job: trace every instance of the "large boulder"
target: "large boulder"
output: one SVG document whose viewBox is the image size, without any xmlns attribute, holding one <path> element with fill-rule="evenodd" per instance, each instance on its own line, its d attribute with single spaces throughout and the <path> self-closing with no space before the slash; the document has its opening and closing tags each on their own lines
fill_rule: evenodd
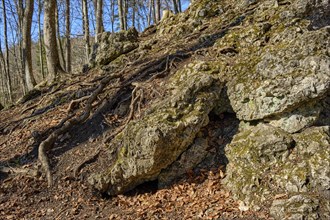
<svg viewBox="0 0 330 220">
<path fill-rule="evenodd" d="M 122 55 L 130 52 L 135 49 L 139 46 L 138 41 L 138 31 L 134 28 L 130 28 L 129 30 L 116 33 L 105 32 L 101 34 L 99 42 L 93 46 L 93 50 L 90 58 L 89 65 L 90 68 L 97 66 L 101 66 L 106 65 L 117 58 Z"/>
<path fill-rule="evenodd" d="M 288 4 L 284 4 L 280 1 L 267 0 L 262 2 L 252 1 L 240 1 L 237 7 L 254 7 L 254 14 L 245 18 L 253 23 L 229 30 L 225 36 L 217 41 L 214 46 L 221 53 L 227 48 L 235 49 L 235 60 L 227 71 L 231 78 L 228 82 L 228 96 L 233 109 L 241 121 L 239 133 L 235 135 L 233 140 L 226 148 L 226 155 L 229 161 L 225 184 L 233 193 L 235 197 L 251 208 L 257 210 L 265 205 L 271 208 L 271 214 L 277 219 L 310 219 L 329 218 L 330 206 L 328 199 L 330 192 L 330 157 L 329 120 L 330 110 L 329 105 L 330 83 L 330 28 L 325 25 L 329 23 L 329 1 L 292 1 Z"/>
<path fill-rule="evenodd" d="M 244 203 L 254 209 L 258 209 L 262 205 L 277 198 L 277 195 L 285 194 L 287 196 L 291 196 L 299 194 L 315 198 L 310 201 L 317 201 L 317 207 L 322 207 L 322 209 L 317 209 L 313 208 L 309 214 L 313 215 L 321 210 L 330 213 L 330 204 L 325 195 L 330 195 L 330 135 L 329 126 L 319 127 L 312 127 L 293 135 L 287 133 L 280 129 L 267 124 L 260 123 L 256 126 L 247 125 L 242 123 L 240 131 L 234 138 L 227 148 L 226 152 L 229 162 L 227 169 L 227 176 L 225 182 L 227 187 L 231 189 L 237 199 L 244 201 Z M 294 199 L 282 201 L 284 205 L 288 202 L 292 207 Z M 279 202 L 273 202 L 273 208 L 279 206 Z M 291 215 L 289 208 L 285 215 Z"/>
<path fill-rule="evenodd" d="M 216 75 L 214 75 L 211 66 L 206 63 L 200 62 L 196 64 L 190 64 L 182 70 L 173 75 L 169 81 L 167 90 L 170 94 L 163 100 L 151 108 L 141 120 L 131 121 L 122 132 L 116 136 L 109 146 L 109 152 L 112 149 L 117 149 L 117 153 L 111 158 L 112 164 L 102 172 L 90 176 L 89 181 L 96 188 L 111 195 L 114 195 L 125 192 L 144 182 L 157 179 L 161 171 L 171 165 L 193 142 L 197 134 L 201 128 L 207 125 L 209 120 L 208 115 L 214 107 L 219 99 L 222 88 L 222 84 Z"/>
<path fill-rule="evenodd" d="M 323 28 L 317 31 L 311 31 L 303 30 L 297 25 L 292 25 L 282 31 L 275 27 L 276 36 L 270 37 L 270 43 L 259 51 L 258 54 L 252 54 L 237 65 L 233 69 L 235 79 L 228 83 L 228 91 L 231 104 L 239 119 L 246 120 L 257 120 L 262 119 L 294 110 L 305 104 L 323 98 L 329 90 L 330 86 L 330 60 L 329 56 L 330 40 L 330 28 Z"/>
</svg>

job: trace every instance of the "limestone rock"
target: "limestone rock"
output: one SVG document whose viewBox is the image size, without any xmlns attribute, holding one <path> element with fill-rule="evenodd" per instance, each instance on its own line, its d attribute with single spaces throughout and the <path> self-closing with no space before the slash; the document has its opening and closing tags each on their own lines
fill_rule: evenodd
<svg viewBox="0 0 330 220">
<path fill-rule="evenodd" d="M 271 200 L 275 195 L 274 188 L 280 193 L 287 192 L 285 193 L 294 194 L 314 192 L 319 192 L 318 198 L 324 207 L 325 212 L 330 212 L 330 202 L 326 199 L 322 199 L 322 194 L 330 194 L 330 145 L 329 126 L 309 128 L 297 134 L 290 135 L 275 127 L 263 124 L 258 124 L 257 126 L 241 125 L 241 129 L 240 133 L 236 135 L 226 151 L 229 162 L 227 169 L 226 185 L 229 187 L 237 198 L 242 200 L 253 208 L 257 207 L 266 201 Z M 294 206 L 294 200 L 289 200 L 289 206 Z M 275 202 L 278 208 L 281 204 Z M 308 216 L 301 212 L 300 214 L 304 216 Z M 286 200 L 282 205 L 285 206 Z M 293 213 L 285 213 L 287 215 Z"/>
<path fill-rule="evenodd" d="M 300 133 L 293 136 L 296 142 L 298 158 L 304 158 L 303 161 L 307 161 L 309 168 L 310 172 L 305 176 L 308 176 L 308 183 L 310 187 L 314 189 L 325 190 L 330 190 L 330 126 L 325 126 L 323 127 L 315 127 L 309 128 Z"/>
<path fill-rule="evenodd" d="M 202 62 L 195 65 L 191 64 L 182 70 L 177 72 L 170 80 L 168 84 L 170 95 L 164 100 L 157 104 L 140 120 L 130 122 L 122 132 L 114 138 L 109 149 L 118 149 L 112 165 L 102 172 L 92 175 L 88 181 L 98 189 L 111 195 L 113 195 L 125 192 L 146 181 L 155 180 L 163 169 L 167 168 L 170 165 L 183 153 L 194 140 L 196 135 L 202 127 L 208 124 L 208 114 L 214 107 L 221 93 L 222 86 L 217 77 L 211 74 L 211 70 L 202 71 L 206 64 Z"/>
<path fill-rule="evenodd" d="M 288 113 L 284 113 L 281 115 L 276 116 L 276 117 L 269 121 L 270 124 L 276 127 L 278 127 L 290 133 L 295 133 L 303 129 L 311 126 L 315 124 L 319 118 L 320 114 L 322 110 L 322 106 L 320 104 L 312 103 L 304 106 L 294 110 L 294 111 Z"/>
<path fill-rule="evenodd" d="M 241 124 L 239 133 L 235 135 L 231 143 L 226 148 L 226 156 L 228 157 L 229 163 L 227 167 L 227 176 L 224 183 L 230 188 L 236 198 L 241 200 L 252 207 L 257 206 L 269 199 L 272 190 L 267 186 L 267 181 L 272 178 L 272 169 L 284 161 L 286 161 L 293 146 L 294 142 L 293 138 L 289 134 L 278 128 L 265 124 L 260 123 L 256 126 L 252 126 Z"/>
<path fill-rule="evenodd" d="M 259 56 L 253 56 L 234 68 L 236 72 L 236 79 L 228 83 L 228 93 L 233 108 L 239 119 L 248 120 L 256 120 L 290 111 L 300 107 L 301 103 L 311 102 L 318 99 L 323 98 L 330 88 L 330 58 L 328 54 L 330 46 L 330 36 L 329 31 L 324 28 L 313 32 L 307 32 L 298 35 L 288 29 L 279 34 L 273 39 L 274 45 L 265 48 Z"/>
<path fill-rule="evenodd" d="M 274 200 L 270 209 L 270 214 L 276 218 L 277 219 L 289 220 L 304 219 L 316 220 L 321 218 L 317 212 L 319 208 L 319 200 L 310 196 L 304 195 L 295 195 L 288 199 L 286 199 Z"/>
<path fill-rule="evenodd" d="M 134 27 L 128 30 L 115 33 L 105 32 L 101 34 L 100 39 L 100 43 L 94 45 L 89 65 L 91 67 L 102 65 L 106 65 L 120 56 L 129 52 L 135 49 L 139 46 L 138 41 L 138 33 Z"/>
<path fill-rule="evenodd" d="M 200 162 L 202 162 L 208 153 L 207 149 L 209 146 L 207 140 L 202 138 L 196 138 L 193 144 L 184 152 L 182 154 L 178 160 L 177 160 L 167 168 L 161 172 L 158 178 L 158 184 L 160 188 L 167 186 L 171 183 L 176 179 L 184 175 L 187 171 L 191 170 L 197 166 Z"/>
</svg>

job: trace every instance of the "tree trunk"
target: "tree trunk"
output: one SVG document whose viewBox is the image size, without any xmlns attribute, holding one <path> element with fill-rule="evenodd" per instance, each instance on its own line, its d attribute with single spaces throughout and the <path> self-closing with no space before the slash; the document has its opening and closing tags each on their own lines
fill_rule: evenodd
<svg viewBox="0 0 330 220">
<path fill-rule="evenodd" d="M 82 0 L 82 4 L 83 18 L 83 29 L 85 44 L 85 50 L 86 62 L 87 64 L 89 60 L 90 50 L 90 41 L 89 36 L 90 38 L 89 25 L 89 18 L 88 13 L 87 0 Z"/>
<path fill-rule="evenodd" d="M 60 64 L 58 53 L 56 37 L 55 10 L 57 6 L 56 1 L 57 0 L 45 0 L 44 3 L 44 39 L 46 55 L 48 73 L 50 81 L 54 81 L 58 73 L 63 71 Z"/>
<path fill-rule="evenodd" d="M 118 12 L 120 24 L 120 30 L 125 30 L 125 26 L 124 22 L 125 24 L 124 13 L 124 6 L 123 1 L 125 0 L 118 0 Z"/>
<path fill-rule="evenodd" d="M 153 23 L 156 24 L 157 20 L 156 16 L 156 12 L 155 8 L 156 10 L 155 4 L 155 0 L 152 0 L 152 10 L 153 14 L 152 12 L 153 19 Z"/>
<path fill-rule="evenodd" d="M 99 40 L 100 34 L 104 31 L 103 20 L 103 0 L 97 0 L 96 9 L 96 26 L 95 37 L 95 41 L 96 43 L 100 41 Z"/>
<path fill-rule="evenodd" d="M 156 20 L 158 23 L 161 19 L 161 1 L 160 0 L 156 0 Z"/>
<path fill-rule="evenodd" d="M 135 23 L 136 11 L 136 0 L 133 0 L 132 11 L 132 26 L 135 27 Z"/>
<path fill-rule="evenodd" d="M 58 7 L 56 7 L 55 10 L 55 14 L 56 24 L 55 22 L 57 37 L 57 41 L 59 52 L 59 57 L 61 66 L 64 71 L 66 64 L 65 59 L 64 52 L 62 44 L 60 32 L 59 15 Z"/>
<path fill-rule="evenodd" d="M 115 20 L 115 4 L 114 0 L 110 0 L 110 4 L 111 18 L 111 32 L 115 32 L 114 28 Z"/>
<path fill-rule="evenodd" d="M 19 39 L 18 45 L 19 47 L 18 54 L 19 59 L 18 60 L 16 55 L 15 57 L 15 61 L 17 66 L 17 70 L 20 76 L 23 86 L 23 90 L 24 96 L 28 91 L 27 86 L 25 81 L 25 68 L 23 46 L 22 38 L 23 26 L 24 14 L 23 7 L 24 9 L 23 0 L 17 0 L 19 1 L 14 1 L 15 3 L 16 9 L 18 13 L 18 24 L 17 35 L 17 39 Z"/>
<path fill-rule="evenodd" d="M 11 79 L 9 61 L 9 54 L 8 37 L 7 22 L 6 9 L 6 5 L 5 0 L 2 0 L 3 14 L 3 30 L 5 46 L 5 66 L 6 84 L 8 92 L 8 97 L 10 102 L 12 102 L 12 90 Z"/>
<path fill-rule="evenodd" d="M 70 36 L 71 32 L 70 21 L 70 0 L 66 0 L 66 70 L 67 72 L 71 72 L 71 41 Z"/>
<path fill-rule="evenodd" d="M 179 12 L 178 3 L 177 5 L 177 0 L 173 0 L 173 6 L 175 15 L 176 14 Z"/>
<path fill-rule="evenodd" d="M 177 0 L 178 10 L 181 14 L 182 11 L 182 7 L 181 0 Z"/>
<path fill-rule="evenodd" d="M 149 8 L 147 23 L 148 21 L 148 26 L 152 25 L 151 24 L 152 14 L 152 8 L 153 10 L 152 4 L 153 0 L 149 0 L 148 3 L 148 10 Z"/>
<path fill-rule="evenodd" d="M 33 72 L 32 62 L 31 47 L 31 31 L 32 19 L 34 7 L 34 1 L 32 0 L 26 0 L 26 5 L 24 10 L 23 25 L 22 33 L 23 41 L 23 59 L 25 74 L 25 80 L 28 91 L 32 90 L 36 84 L 35 77 L 34 79 Z"/>
<path fill-rule="evenodd" d="M 42 38 L 41 21 L 41 15 L 42 9 L 41 0 L 38 0 L 38 25 L 39 41 L 39 55 L 40 67 L 40 71 L 42 75 L 42 78 L 45 79 L 44 63 L 43 56 L 43 47 Z"/>
<path fill-rule="evenodd" d="M 124 30 L 127 30 L 127 24 L 128 10 L 128 0 L 124 0 L 124 13 L 123 17 L 124 21 Z"/>
</svg>

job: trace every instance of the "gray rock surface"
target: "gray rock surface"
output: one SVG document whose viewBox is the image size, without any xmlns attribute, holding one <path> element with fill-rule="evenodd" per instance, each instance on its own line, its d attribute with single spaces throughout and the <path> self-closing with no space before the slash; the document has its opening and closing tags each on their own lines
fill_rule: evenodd
<svg viewBox="0 0 330 220">
<path fill-rule="evenodd" d="M 330 212 L 330 204 L 327 199 L 330 194 L 330 143 L 329 139 L 330 113 L 330 29 L 330 1 L 299 0 L 289 1 L 270 0 L 260 1 L 251 0 L 227 1 L 197 0 L 185 13 L 168 16 L 157 25 L 149 28 L 144 34 L 153 36 L 138 46 L 138 36 L 133 30 L 115 35 L 104 34 L 101 42 L 108 42 L 99 45 L 92 61 L 93 65 L 108 64 L 122 55 L 137 48 L 139 54 L 151 53 L 164 49 L 162 42 L 173 42 L 164 53 L 176 53 L 177 49 L 174 44 L 187 44 L 185 37 L 192 39 L 196 38 L 200 44 L 189 47 L 192 55 L 187 65 L 172 75 L 166 83 L 166 97 L 156 101 L 140 120 L 130 122 L 122 132 L 114 138 L 108 147 L 110 164 L 106 169 L 91 176 L 88 181 L 96 188 L 111 195 L 123 193 L 144 182 L 158 179 L 160 186 L 167 185 L 190 169 L 200 165 L 204 160 L 213 161 L 218 158 L 205 151 L 212 138 L 197 135 L 209 122 L 209 115 L 211 111 L 219 117 L 226 113 L 235 113 L 240 122 L 239 129 L 230 144 L 225 147 L 225 153 L 228 159 L 227 176 L 224 182 L 226 187 L 232 191 L 234 197 L 251 208 L 257 210 L 261 207 L 271 207 L 271 214 L 277 219 L 309 219 L 326 218 Z M 232 130 L 221 133 L 229 142 L 237 126 L 227 126 Z M 199 59 L 211 60 L 206 63 Z M 279 199 L 276 195 L 286 195 Z M 167 41 L 163 41 L 164 35 Z"/>
<path fill-rule="evenodd" d="M 94 45 L 89 64 L 90 67 L 93 67 L 102 65 L 106 65 L 120 56 L 129 52 L 135 49 L 139 46 L 138 41 L 138 33 L 135 28 L 130 28 L 129 30 L 116 33 L 105 32 L 101 34 L 99 43 Z"/>
<path fill-rule="evenodd" d="M 291 27 L 284 30 L 269 40 L 271 44 L 262 50 L 262 54 L 256 57 L 252 56 L 241 64 L 246 66 L 236 66 L 236 79 L 228 83 L 228 94 L 233 108 L 240 120 L 257 120 L 287 112 L 292 111 L 304 104 L 324 97 L 330 88 L 330 59 L 328 54 L 330 46 L 330 34 L 327 28 L 321 29 L 317 31 L 309 32 L 297 33 L 295 28 Z"/>
<path fill-rule="evenodd" d="M 179 177 L 182 176 L 189 171 L 193 170 L 199 163 L 201 163 L 208 153 L 207 148 L 209 147 L 208 142 L 206 139 L 200 138 L 196 138 L 191 146 L 184 152 L 182 154 L 178 160 L 177 160 L 167 168 L 161 172 L 158 178 L 158 184 L 160 188 L 170 185 L 173 182 Z"/>
<path fill-rule="evenodd" d="M 316 212 L 319 208 L 319 200 L 310 196 L 304 195 L 297 195 L 293 196 L 288 199 L 284 199 L 274 200 L 270 209 L 270 211 L 271 215 L 275 217 L 276 219 L 291 220 L 304 219 L 315 220 L 320 219 L 320 215 Z"/>
<path fill-rule="evenodd" d="M 191 64 L 182 70 L 177 72 L 168 83 L 170 94 L 165 100 L 155 106 L 140 120 L 130 122 L 124 130 L 118 135 L 114 139 L 108 149 L 118 149 L 115 161 L 108 169 L 103 172 L 92 175 L 88 180 L 96 188 L 111 195 L 113 195 L 125 192 L 146 181 L 155 180 L 163 169 L 167 168 L 170 165 L 183 153 L 194 140 L 196 135 L 202 127 L 208 124 L 208 114 L 213 108 L 221 93 L 222 86 L 216 76 L 211 74 L 211 72 L 208 68 L 204 71 L 206 63 L 199 63 L 195 64 Z"/>
<path fill-rule="evenodd" d="M 302 195 L 313 192 L 313 194 L 318 196 L 325 210 L 330 213 L 330 202 L 326 199 L 322 199 L 322 194 L 329 194 L 330 186 L 330 139 L 329 126 L 321 127 L 312 127 L 293 135 L 287 133 L 278 128 L 259 123 L 257 126 L 252 126 L 241 124 L 241 131 L 236 135 L 226 151 L 229 162 L 227 169 L 227 176 L 225 182 L 237 198 L 242 200 L 252 208 L 256 208 L 261 204 L 274 198 L 276 193 L 297 194 Z M 289 206 L 293 205 L 295 200 L 291 200 Z M 276 202 L 276 207 L 281 205 Z M 289 208 L 287 214 L 291 214 Z"/>
</svg>

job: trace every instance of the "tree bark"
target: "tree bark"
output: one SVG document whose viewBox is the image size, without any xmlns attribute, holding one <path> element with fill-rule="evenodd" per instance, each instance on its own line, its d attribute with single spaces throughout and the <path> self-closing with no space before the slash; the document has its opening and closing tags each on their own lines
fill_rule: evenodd
<svg viewBox="0 0 330 220">
<path fill-rule="evenodd" d="M 182 11 L 182 7 L 181 0 L 177 0 L 178 10 L 181 14 Z"/>
<path fill-rule="evenodd" d="M 96 23 L 95 38 L 95 42 L 98 43 L 99 41 L 100 34 L 104 31 L 103 20 L 103 0 L 95 0 L 96 4 L 95 3 L 95 8 L 96 14 L 95 12 L 96 18 Z"/>
<path fill-rule="evenodd" d="M 173 0 L 173 4 L 174 12 L 176 15 L 179 11 L 177 0 Z"/>
<path fill-rule="evenodd" d="M 153 0 L 149 0 L 148 3 L 148 9 L 149 9 L 147 21 L 148 22 L 148 26 L 152 25 L 151 24 L 152 14 L 152 8 L 153 10 L 152 4 Z"/>
<path fill-rule="evenodd" d="M 38 0 L 38 25 L 39 41 L 39 55 L 40 67 L 40 71 L 42 75 L 42 78 L 45 79 L 44 63 L 43 56 L 43 47 L 42 36 L 41 23 L 41 19 L 42 7 L 41 0 Z"/>
<path fill-rule="evenodd" d="M 136 4 L 136 0 L 133 0 L 132 11 L 132 26 L 135 27 L 135 23 L 136 11 L 136 6 L 137 8 Z"/>
<path fill-rule="evenodd" d="M 71 72 L 71 41 L 70 36 L 71 32 L 70 15 L 70 0 L 66 0 L 66 70 L 67 72 Z"/>
<path fill-rule="evenodd" d="M 32 19 L 34 7 L 34 1 L 32 0 L 26 0 L 26 3 L 24 11 L 23 24 L 22 34 L 23 42 L 23 59 L 25 74 L 25 80 L 27 88 L 28 91 L 32 90 L 36 84 L 35 77 L 34 79 L 33 72 L 32 62 L 31 47 L 31 31 Z"/>
<path fill-rule="evenodd" d="M 6 9 L 6 5 L 5 0 L 2 0 L 3 14 L 3 30 L 5 46 L 5 67 L 6 83 L 8 94 L 9 101 L 12 102 L 12 90 L 11 79 L 9 63 L 9 52 L 8 39 L 7 20 Z"/>
<path fill-rule="evenodd" d="M 59 72 L 63 72 L 63 70 L 60 64 L 56 40 L 56 27 L 55 20 L 56 22 L 55 15 L 55 10 L 57 6 L 56 0 L 45 0 L 44 3 L 44 39 L 46 55 L 47 66 L 48 72 L 48 76 L 50 81 L 54 81 L 56 77 Z"/>
<path fill-rule="evenodd" d="M 59 15 L 58 7 L 56 7 L 55 10 L 56 25 L 57 41 L 59 51 L 59 55 L 60 63 L 62 67 L 62 69 L 65 69 L 66 63 L 65 59 L 64 52 L 62 44 L 60 32 Z"/>
<path fill-rule="evenodd" d="M 16 35 L 17 39 L 19 39 L 18 46 L 19 47 L 18 54 L 19 59 L 18 60 L 16 55 L 15 57 L 15 61 L 19 75 L 23 85 L 23 94 L 25 95 L 28 91 L 25 78 L 25 66 L 23 52 L 23 44 L 22 39 L 23 25 L 24 15 L 23 4 L 23 0 L 17 0 L 19 1 L 14 1 L 16 9 L 18 13 L 18 21 L 17 23 L 18 27 Z M 16 51 L 15 52 L 17 55 Z"/>
<path fill-rule="evenodd" d="M 123 1 L 125 0 L 118 0 L 118 12 L 120 24 L 120 30 L 125 30 L 125 26 L 124 11 L 124 5 Z"/>
<path fill-rule="evenodd" d="M 158 23 L 161 19 L 161 1 L 160 0 L 156 0 L 156 20 Z"/>
<path fill-rule="evenodd" d="M 128 29 L 127 26 L 128 21 L 127 23 L 128 11 L 128 0 L 124 0 L 123 3 L 124 1 L 124 13 L 123 17 L 124 23 L 124 30 L 127 30 Z"/>
<path fill-rule="evenodd" d="M 86 62 L 87 64 L 89 60 L 90 50 L 90 41 L 89 36 L 90 38 L 89 25 L 89 17 L 88 13 L 87 0 L 82 0 L 82 4 L 83 18 L 83 29 L 85 44 L 85 50 Z"/>
<path fill-rule="evenodd" d="M 114 28 L 115 20 L 115 0 L 110 0 L 110 4 L 111 18 L 110 16 L 111 20 L 111 32 L 115 32 Z"/>
</svg>

